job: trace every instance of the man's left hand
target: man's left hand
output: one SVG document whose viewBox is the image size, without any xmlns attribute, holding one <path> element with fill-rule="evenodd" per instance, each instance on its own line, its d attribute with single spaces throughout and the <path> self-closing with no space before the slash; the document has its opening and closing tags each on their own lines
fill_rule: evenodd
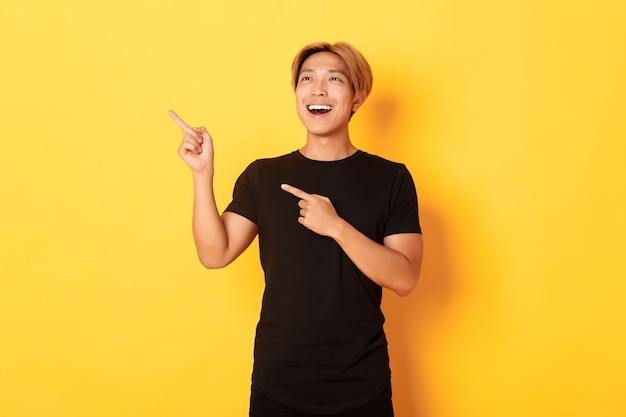
<svg viewBox="0 0 626 417">
<path fill-rule="evenodd" d="M 321 195 L 307 193 L 302 190 L 287 184 L 282 184 L 280 188 L 300 199 L 298 203 L 300 209 L 298 221 L 300 223 L 308 229 L 320 235 L 333 237 L 333 233 L 336 233 L 341 224 L 342 220 L 337 214 L 333 205 L 329 198 Z"/>
</svg>

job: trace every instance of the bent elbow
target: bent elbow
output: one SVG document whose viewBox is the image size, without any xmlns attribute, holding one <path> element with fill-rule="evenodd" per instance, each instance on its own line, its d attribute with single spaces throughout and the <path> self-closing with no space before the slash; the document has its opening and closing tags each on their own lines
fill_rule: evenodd
<svg viewBox="0 0 626 417">
<path fill-rule="evenodd" d="M 198 253 L 198 258 L 202 266 L 207 269 L 219 269 L 223 268 L 231 262 L 228 262 L 213 256 L 209 256 Z"/>
<path fill-rule="evenodd" d="M 200 262 L 202 266 L 206 269 L 210 269 L 211 270 L 216 269 L 220 269 L 224 267 L 220 265 L 209 261 L 205 261 L 201 259 Z"/>
<path fill-rule="evenodd" d="M 399 288 L 395 290 L 395 292 L 398 296 L 403 297 L 405 297 L 409 295 L 413 290 L 414 286 L 408 287 L 410 286 L 406 286 L 406 287 Z"/>
<path fill-rule="evenodd" d="M 417 284 L 419 276 L 416 276 L 411 278 L 411 279 L 406 281 L 401 285 L 394 289 L 394 291 L 397 295 L 401 297 L 405 297 L 412 293 Z"/>
</svg>

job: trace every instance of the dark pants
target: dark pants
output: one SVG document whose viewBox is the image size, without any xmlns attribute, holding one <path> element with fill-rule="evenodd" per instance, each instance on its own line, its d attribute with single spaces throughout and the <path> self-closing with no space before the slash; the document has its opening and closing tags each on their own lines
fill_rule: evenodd
<svg viewBox="0 0 626 417">
<path fill-rule="evenodd" d="M 250 417 L 320 417 L 318 415 L 300 412 L 276 403 L 260 394 L 254 390 L 252 390 L 250 405 Z M 391 397 L 391 387 L 388 387 L 385 391 L 368 403 L 363 406 L 353 410 L 337 414 L 326 415 L 325 417 L 393 417 L 394 414 Z"/>
</svg>

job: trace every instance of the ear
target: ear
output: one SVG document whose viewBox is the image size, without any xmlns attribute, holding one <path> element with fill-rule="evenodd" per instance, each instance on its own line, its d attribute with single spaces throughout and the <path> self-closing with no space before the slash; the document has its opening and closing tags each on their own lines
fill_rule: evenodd
<svg viewBox="0 0 626 417">
<path fill-rule="evenodd" d="M 357 94 L 354 96 L 352 108 L 352 112 L 356 112 L 364 102 L 366 98 L 364 94 L 362 93 L 358 94 Z"/>
</svg>

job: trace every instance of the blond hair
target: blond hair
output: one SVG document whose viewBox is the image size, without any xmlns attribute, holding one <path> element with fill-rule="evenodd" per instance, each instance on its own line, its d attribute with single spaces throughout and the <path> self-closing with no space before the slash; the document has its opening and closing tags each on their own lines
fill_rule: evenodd
<svg viewBox="0 0 626 417">
<path fill-rule="evenodd" d="M 294 59 L 292 66 L 292 85 L 294 89 L 298 86 L 299 74 L 304 61 L 312 55 L 319 52 L 330 52 L 339 56 L 346 64 L 348 68 L 354 94 L 357 95 L 363 94 L 363 100 L 370 94 L 373 82 L 373 76 L 371 68 L 364 56 L 355 48 L 347 42 L 336 42 L 334 45 L 326 42 L 318 42 L 307 45 L 300 50 Z"/>
</svg>

